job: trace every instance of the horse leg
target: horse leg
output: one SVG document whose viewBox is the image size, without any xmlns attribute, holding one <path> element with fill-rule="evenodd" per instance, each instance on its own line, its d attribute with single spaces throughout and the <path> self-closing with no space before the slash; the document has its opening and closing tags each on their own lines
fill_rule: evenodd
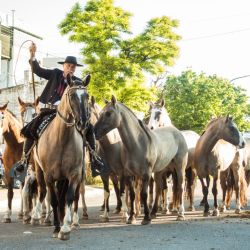
<svg viewBox="0 0 250 250">
<path fill-rule="evenodd" d="M 128 218 L 128 213 L 127 215 L 128 210 L 126 201 L 125 192 L 125 180 L 123 174 L 120 179 L 120 192 L 122 204 L 122 222 L 127 222 Z"/>
<path fill-rule="evenodd" d="M 152 209 L 153 200 L 153 196 L 154 184 L 154 179 L 151 175 L 149 182 L 149 208 Z"/>
<path fill-rule="evenodd" d="M 176 167 L 177 184 L 176 197 L 177 197 L 176 199 L 178 203 L 178 215 L 177 220 L 185 220 L 184 211 L 185 213 L 184 204 L 184 192 L 185 180 L 184 182 L 185 174 L 185 166 L 180 169 L 177 169 Z M 183 163 L 180 165 L 183 166 Z"/>
<path fill-rule="evenodd" d="M 116 175 L 112 174 L 111 173 L 110 178 L 113 184 L 117 200 L 117 205 L 114 211 L 113 210 L 113 214 L 119 214 L 121 210 L 122 202 L 120 197 L 120 193 L 119 186 L 118 177 Z"/>
<path fill-rule="evenodd" d="M 240 175 L 239 177 L 240 166 L 238 166 L 238 163 L 235 167 L 234 165 L 233 173 L 235 182 L 235 186 L 236 202 L 236 208 L 235 213 L 238 214 L 240 213 L 241 209 L 240 191 Z"/>
<path fill-rule="evenodd" d="M 72 222 L 71 227 L 72 230 L 75 230 L 80 228 L 79 220 L 78 211 L 78 207 L 80 192 L 80 185 L 78 185 L 75 192 L 74 201 L 74 209 Z"/>
<path fill-rule="evenodd" d="M 43 212 L 41 213 L 44 213 L 44 205 L 45 207 L 45 218 L 43 222 L 44 225 L 49 226 L 51 225 L 51 218 L 50 220 L 51 216 L 51 194 L 48 189 L 45 197 L 45 199 L 42 204 L 43 208 Z"/>
<path fill-rule="evenodd" d="M 39 224 L 39 223 L 41 219 L 42 208 L 42 204 L 46 195 L 47 191 L 46 188 L 46 184 L 44 179 L 44 175 L 40 167 L 36 164 L 36 173 L 38 188 L 38 200 L 36 205 L 33 209 L 31 223 L 33 225 Z"/>
<path fill-rule="evenodd" d="M 194 196 L 195 180 L 195 173 L 193 169 L 191 168 L 193 167 L 189 167 L 185 172 L 186 174 L 187 186 L 187 190 L 189 201 L 190 202 L 189 205 L 188 211 L 195 211 L 194 202 Z"/>
<path fill-rule="evenodd" d="M 140 196 L 141 184 L 141 180 L 137 177 L 135 181 L 135 208 L 136 210 L 135 217 L 138 217 L 141 213 L 141 201 Z"/>
<path fill-rule="evenodd" d="M 63 221 L 63 225 L 58 235 L 58 238 L 62 240 L 69 240 L 70 236 L 70 232 L 71 230 L 70 226 L 71 220 L 71 212 L 72 204 L 74 200 L 74 198 L 78 184 L 74 180 L 70 180 L 69 183 L 66 194 L 66 212 Z"/>
<path fill-rule="evenodd" d="M 209 209 L 208 198 L 207 200 L 208 196 L 208 193 L 209 183 L 207 180 L 207 186 L 205 185 L 204 180 L 204 179 L 199 177 L 202 187 L 203 196 L 204 206 L 204 211 L 203 216 L 205 216 L 205 217 L 209 215 L 210 214 Z"/>
<path fill-rule="evenodd" d="M 30 213 L 29 198 L 29 194 L 31 186 L 30 182 L 31 176 L 29 176 L 29 175 L 25 177 L 24 185 L 22 189 L 21 198 L 23 206 L 23 224 L 28 224 L 30 222 L 31 218 Z"/>
<path fill-rule="evenodd" d="M 172 178 L 173 184 L 172 188 L 173 192 L 172 199 L 172 206 L 171 210 L 172 214 L 177 214 L 178 212 L 179 201 L 178 194 L 178 185 L 177 187 L 178 181 L 177 172 L 174 170 L 172 173 Z"/>
<path fill-rule="evenodd" d="M 9 177 L 9 173 L 6 174 L 7 178 L 7 186 L 8 190 L 7 194 L 8 200 L 8 207 L 6 212 L 5 213 L 3 220 L 4 223 L 9 223 L 11 222 L 12 208 L 12 201 L 14 193 L 13 190 L 13 185 L 14 181 L 13 178 L 11 178 Z"/>
<path fill-rule="evenodd" d="M 109 204 L 108 206 L 110 193 L 109 186 L 109 175 L 103 175 L 101 176 L 102 180 L 102 181 L 104 185 L 104 211 L 103 215 L 100 215 L 100 221 L 103 222 L 108 222 L 109 220 L 109 214 L 108 216 L 109 208 Z"/>
<path fill-rule="evenodd" d="M 151 220 L 149 212 L 149 208 L 147 203 L 148 191 L 149 180 L 151 175 L 151 174 L 152 173 L 143 175 L 142 180 L 141 198 L 144 208 L 144 218 L 141 223 L 142 225 L 146 225 L 151 223 Z"/>
<path fill-rule="evenodd" d="M 163 180 L 162 175 L 163 177 L 162 173 L 158 172 L 157 173 L 156 172 L 154 176 L 155 186 L 155 200 L 154 205 L 150 214 L 151 219 L 156 218 L 156 214 L 158 210 L 159 198 L 160 194 L 161 196 L 162 186 L 162 182 Z"/>
<path fill-rule="evenodd" d="M 85 200 L 85 179 L 84 177 L 82 183 L 81 181 L 80 190 L 82 202 L 82 207 L 83 213 L 82 217 L 85 221 L 86 220 L 88 219 L 87 206 Z"/>
<path fill-rule="evenodd" d="M 166 175 L 162 180 L 163 197 L 163 201 L 162 214 L 168 214 L 169 212 L 169 203 L 168 190 L 168 186 L 167 181 L 168 183 L 168 177 L 170 177 Z"/>
<path fill-rule="evenodd" d="M 226 204 L 225 202 L 227 190 L 228 186 L 227 188 L 227 178 L 228 172 L 226 169 L 225 171 L 221 171 L 220 178 L 220 182 L 222 190 L 222 203 L 220 208 L 220 212 L 225 212 L 226 210 Z"/>
<path fill-rule="evenodd" d="M 17 216 L 19 220 L 23 219 L 24 213 L 24 206 L 25 206 L 23 197 L 23 193 L 24 183 L 21 183 L 20 188 L 20 193 L 21 199 L 20 210 Z"/>
<path fill-rule="evenodd" d="M 130 200 L 131 207 L 130 210 L 130 215 L 128 219 L 127 224 L 136 224 L 135 212 L 133 211 L 135 211 L 134 207 L 135 203 L 135 195 L 133 183 L 133 177 L 127 177 L 126 175 L 125 180 L 125 181 L 127 185 L 129 190 Z"/>
<path fill-rule="evenodd" d="M 219 180 L 218 176 L 214 176 L 213 182 L 213 186 L 212 191 L 214 198 L 214 205 L 213 216 L 219 216 L 218 202 L 217 195 L 218 197 L 218 192 Z"/>
</svg>

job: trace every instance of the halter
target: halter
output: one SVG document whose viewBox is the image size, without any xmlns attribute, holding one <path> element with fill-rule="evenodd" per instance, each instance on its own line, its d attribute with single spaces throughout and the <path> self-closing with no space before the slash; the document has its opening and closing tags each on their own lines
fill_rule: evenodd
<svg viewBox="0 0 250 250">
<path fill-rule="evenodd" d="M 25 107 L 27 109 L 25 111 L 21 113 L 21 116 L 22 122 L 24 126 L 28 124 L 30 121 L 24 121 L 24 115 L 27 111 L 29 109 L 34 109 L 35 111 L 32 115 L 32 120 L 34 118 L 37 113 L 36 110 L 36 108 L 31 105 L 33 104 L 30 104 Z"/>
<path fill-rule="evenodd" d="M 58 109 L 57 108 L 57 113 L 59 117 L 67 127 L 71 127 L 75 126 L 76 128 L 77 122 L 73 111 L 71 102 L 70 101 L 69 95 L 72 90 L 79 89 L 79 90 L 82 89 L 86 90 L 86 87 L 79 85 L 80 86 L 76 86 L 70 87 L 67 91 L 66 89 L 65 95 L 67 96 L 68 104 L 69 102 L 70 114 L 71 114 L 73 118 L 73 122 L 68 122 L 66 118 L 60 113 Z M 89 112 L 87 112 L 87 120 L 84 127 L 84 131 L 85 131 L 89 124 L 90 116 L 89 117 Z"/>
</svg>

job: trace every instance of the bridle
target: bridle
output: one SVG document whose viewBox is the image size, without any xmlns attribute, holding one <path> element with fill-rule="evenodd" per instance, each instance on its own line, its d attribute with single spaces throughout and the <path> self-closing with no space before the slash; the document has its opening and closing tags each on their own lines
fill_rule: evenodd
<svg viewBox="0 0 250 250">
<path fill-rule="evenodd" d="M 77 86 L 73 86 L 69 88 L 65 91 L 65 94 L 67 98 L 66 100 L 67 100 L 69 105 L 70 113 L 73 118 L 73 122 L 68 122 L 67 118 L 66 118 L 62 115 L 58 109 L 57 110 L 57 114 L 58 116 L 63 122 L 67 127 L 71 127 L 75 126 L 78 131 L 81 132 L 82 134 L 82 130 L 80 131 L 79 130 L 77 127 L 77 123 L 80 121 L 77 121 L 73 111 L 72 105 L 70 99 L 70 95 L 73 90 L 85 90 L 86 92 L 86 87 L 82 86 L 83 85 L 79 85 Z M 90 122 L 90 115 L 88 107 L 87 109 L 87 119 L 83 129 L 85 132 L 88 127 Z"/>
</svg>

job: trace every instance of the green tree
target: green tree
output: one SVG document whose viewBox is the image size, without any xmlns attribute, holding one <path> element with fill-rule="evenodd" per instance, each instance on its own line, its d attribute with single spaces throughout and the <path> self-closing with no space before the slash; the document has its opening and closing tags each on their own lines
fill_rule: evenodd
<svg viewBox="0 0 250 250">
<path fill-rule="evenodd" d="M 179 76 L 168 76 L 164 87 L 163 92 L 166 102 L 167 109 L 174 124 L 180 129 L 190 129 L 200 133 L 203 131 L 207 123 L 214 117 L 224 116 L 228 114 L 232 115 L 240 130 L 246 130 L 250 128 L 249 124 L 246 120 L 246 116 L 249 115 L 249 106 L 247 102 L 247 96 L 245 90 L 232 84 L 227 80 L 216 76 L 217 75 L 207 76 L 203 73 L 197 74 L 189 70 L 184 72 Z"/>
<path fill-rule="evenodd" d="M 83 8 L 78 2 L 72 8 L 59 25 L 61 34 L 69 36 L 69 40 L 83 44 L 81 52 L 83 56 L 85 66 L 84 73 L 91 73 L 92 79 L 89 89 L 99 102 L 103 98 L 109 98 L 111 94 L 115 94 L 117 98 L 132 108 L 142 111 L 148 110 L 145 101 L 154 98 L 155 93 L 154 89 L 149 89 L 144 85 L 145 79 L 145 73 L 149 73 L 153 75 L 157 75 L 163 72 L 167 66 L 173 65 L 174 59 L 178 56 L 179 50 L 175 42 L 181 38 L 173 30 L 178 27 L 178 21 L 169 18 L 165 16 L 153 19 L 148 22 L 144 31 L 137 35 L 133 36 L 130 29 L 130 13 L 114 5 L 114 0 L 89 0 Z"/>
</svg>

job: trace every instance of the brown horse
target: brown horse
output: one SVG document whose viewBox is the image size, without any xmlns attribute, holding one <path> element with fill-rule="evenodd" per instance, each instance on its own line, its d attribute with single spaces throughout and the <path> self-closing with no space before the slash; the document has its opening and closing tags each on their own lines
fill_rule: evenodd
<svg viewBox="0 0 250 250">
<path fill-rule="evenodd" d="M 174 163 L 174 169 L 169 169 L 176 172 L 178 181 L 177 183 L 178 197 L 180 203 L 178 219 L 184 219 L 183 193 L 185 169 L 187 163 L 188 151 L 186 143 L 184 138 L 180 131 L 173 127 L 160 128 L 152 131 L 147 128 L 135 115 L 128 107 L 116 101 L 115 97 L 113 96 L 110 103 L 107 104 L 102 111 L 99 119 L 95 126 L 95 130 L 96 138 L 99 139 L 113 129 L 117 128 L 123 143 L 122 150 L 122 158 L 124 169 L 124 174 L 128 176 L 136 176 L 142 180 L 141 199 L 143 203 L 145 216 L 142 222 L 143 226 L 151 222 L 147 201 L 148 191 L 148 185 L 152 172 L 155 172 L 156 184 L 157 184 L 157 177 L 161 181 L 162 173 L 167 167 L 171 161 Z M 135 220 L 134 205 L 135 194 L 133 188 L 130 188 L 130 195 L 131 205 L 130 216 L 128 222 L 130 223 Z M 158 205 L 158 200 L 161 186 L 157 185 L 156 202 Z"/>
<path fill-rule="evenodd" d="M 8 208 L 3 218 L 3 222 L 7 223 L 11 223 L 12 205 L 12 201 L 14 193 L 13 192 L 13 179 L 10 175 L 10 171 L 13 164 L 20 160 L 22 155 L 22 151 L 24 138 L 20 134 L 21 129 L 22 125 L 18 120 L 14 114 L 7 109 L 7 104 L 0 107 L 0 111 L 3 117 L 2 126 L 3 137 L 5 142 L 5 149 L 3 155 L 3 160 L 5 176 L 8 190 Z M 19 212 L 22 213 L 22 211 Z"/>
<path fill-rule="evenodd" d="M 78 228 L 79 224 L 78 210 L 79 190 L 83 175 L 85 153 L 84 152 L 85 136 L 85 131 L 89 121 L 88 100 L 88 94 L 85 87 L 91 78 L 87 77 L 84 83 L 77 81 L 73 82 L 69 81 L 69 86 L 67 87 L 57 108 L 57 115 L 46 128 L 39 139 L 34 151 L 34 156 L 37 166 L 37 176 L 39 191 L 39 200 L 36 205 L 32 219 L 35 222 L 41 220 L 41 208 L 46 192 L 46 185 L 48 189 L 51 197 L 51 205 L 53 209 L 55 227 L 53 237 L 57 237 L 65 240 L 69 239 L 70 234 L 71 212 L 72 203 L 74 202 L 73 226 Z M 64 224 L 60 228 L 60 222 Z M 66 204 L 66 214 L 65 211 L 65 202 Z"/>
<path fill-rule="evenodd" d="M 211 121 L 208 125 L 205 131 L 202 135 L 198 141 L 195 149 L 194 160 L 194 165 L 197 171 L 198 176 L 201 181 L 204 199 L 204 216 L 208 216 L 209 212 L 209 206 L 207 198 L 208 197 L 209 179 L 209 175 L 213 176 L 213 186 L 212 191 L 214 198 L 214 208 L 213 215 L 218 216 L 219 214 L 217 198 L 218 192 L 218 188 L 220 177 L 220 172 L 225 170 L 229 167 L 233 160 L 238 149 L 234 146 L 244 147 L 245 143 L 242 136 L 234 122 L 233 122 L 231 117 L 227 116 L 227 117 L 218 118 Z M 238 193 L 236 198 L 237 202 L 237 210 L 239 207 L 239 195 Z M 206 186 L 203 178 L 208 179 Z"/>
</svg>

